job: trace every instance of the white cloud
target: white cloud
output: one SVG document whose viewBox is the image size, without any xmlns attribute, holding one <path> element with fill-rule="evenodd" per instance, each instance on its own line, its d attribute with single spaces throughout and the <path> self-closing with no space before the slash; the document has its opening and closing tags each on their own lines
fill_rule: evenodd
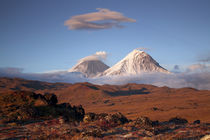
<svg viewBox="0 0 210 140">
<path fill-rule="evenodd" d="M 89 56 L 87 56 L 79 60 L 79 62 L 88 61 L 94 60 L 98 60 L 105 61 L 107 57 L 107 53 L 104 51 L 99 51 L 94 54 Z"/>
<path fill-rule="evenodd" d="M 173 74 L 155 73 L 144 73 L 136 75 L 120 76 L 103 77 L 92 79 L 89 81 L 95 84 L 99 84 L 122 85 L 129 83 L 146 84 L 151 84 L 157 86 L 167 86 L 173 88 L 192 87 L 198 89 L 206 89 L 210 90 L 210 72 L 207 72 L 203 73 L 177 73 Z"/>
<path fill-rule="evenodd" d="M 189 72 L 205 72 L 210 71 L 210 66 L 206 64 L 195 64 L 188 66 L 186 71 Z"/>
<path fill-rule="evenodd" d="M 98 12 L 94 12 L 85 14 L 79 15 L 74 16 L 69 19 L 65 21 L 64 25 L 69 26 L 67 27 L 71 30 L 91 29 L 105 29 L 115 27 L 122 27 L 124 26 L 120 25 L 120 22 L 136 22 L 136 20 L 129 18 L 126 17 L 122 14 L 118 12 L 109 10 L 110 9 L 97 8 Z"/>
<path fill-rule="evenodd" d="M 84 82 L 88 80 L 80 73 L 72 72 L 63 71 L 59 71 L 47 73 L 22 73 L 23 69 L 17 68 L 0 68 L 0 77 L 5 77 L 16 78 L 14 77 L 23 78 L 29 80 L 36 80 L 50 82 L 65 82 L 69 83 Z"/>
<path fill-rule="evenodd" d="M 185 72 L 176 73 L 172 74 L 154 73 L 143 73 L 138 75 L 120 76 L 122 77 L 116 76 L 109 77 L 91 78 L 86 78 L 80 73 L 75 73 L 64 71 L 60 71 L 49 73 L 24 73 L 23 74 L 22 69 L 10 68 L 0 68 L 0 77 L 17 77 L 26 79 L 31 80 L 36 80 L 50 82 L 65 82 L 69 83 L 86 82 L 90 82 L 96 84 L 109 84 L 120 85 L 129 83 L 146 84 L 150 84 L 158 86 L 167 86 L 173 88 L 191 87 L 199 89 L 205 89 L 210 90 L 210 66 L 208 65 L 203 66 L 199 64 L 196 65 L 190 66 L 189 67 Z M 99 54 L 97 55 L 102 56 L 106 54 L 105 52 L 99 52 L 94 55 Z M 204 67 L 205 71 L 202 71 L 198 69 L 203 69 Z M 190 72 L 189 70 L 190 67 Z"/>
<path fill-rule="evenodd" d="M 3 68 L 0 68 L 0 76 L 3 76 L 1 77 L 9 75 L 13 76 L 14 74 L 14 76 L 22 73 L 24 71 L 22 70 L 24 69 L 20 68 L 7 67 Z"/>
</svg>

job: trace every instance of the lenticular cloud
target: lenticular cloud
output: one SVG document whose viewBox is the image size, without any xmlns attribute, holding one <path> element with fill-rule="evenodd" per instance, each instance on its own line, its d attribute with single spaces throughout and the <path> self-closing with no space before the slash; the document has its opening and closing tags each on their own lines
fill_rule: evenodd
<svg viewBox="0 0 210 140">
<path fill-rule="evenodd" d="M 87 56 L 79 60 L 79 62 L 88 61 L 94 60 L 98 60 L 105 61 L 107 57 L 107 53 L 104 51 L 99 51 L 94 54 L 89 56 Z"/>
<path fill-rule="evenodd" d="M 69 27 L 68 28 L 71 30 L 85 30 L 89 29 L 93 30 L 106 29 L 114 27 L 123 27 L 123 26 L 119 24 L 122 22 L 135 22 L 136 20 L 126 17 L 122 14 L 120 12 L 112 11 L 108 9 L 101 8 L 97 8 L 98 12 L 94 12 L 85 14 L 79 15 L 74 16 L 69 19 L 65 21 L 64 25 Z"/>
</svg>

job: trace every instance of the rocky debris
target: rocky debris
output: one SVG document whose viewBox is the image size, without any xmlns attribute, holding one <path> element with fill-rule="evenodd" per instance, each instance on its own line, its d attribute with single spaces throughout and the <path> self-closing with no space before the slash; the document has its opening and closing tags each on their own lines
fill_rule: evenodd
<svg viewBox="0 0 210 140">
<path fill-rule="evenodd" d="M 68 103 L 57 104 L 57 97 L 53 94 L 48 94 L 42 95 L 24 91 L 20 91 L 7 94 L 0 94 L 0 139 L 29 139 L 33 140 L 40 139 L 191 139 L 195 140 L 200 139 L 204 140 L 209 138 L 210 130 L 210 124 L 201 122 L 197 120 L 192 123 L 188 123 L 186 119 L 179 117 L 175 117 L 165 122 L 154 121 L 149 119 L 148 117 L 141 116 L 134 120 L 128 120 L 122 113 L 109 114 L 103 113 L 99 114 L 93 113 L 89 113 L 85 114 L 85 111 L 82 106 L 72 106 Z"/>
<path fill-rule="evenodd" d="M 57 104 L 59 105 L 55 106 L 56 113 L 60 116 L 63 116 L 63 118 L 66 122 L 71 121 L 82 121 L 84 117 L 85 113 L 85 112 L 81 105 L 79 106 L 73 106 L 73 107 L 68 103 L 63 103 L 61 104 Z"/>
<path fill-rule="evenodd" d="M 87 137 L 91 137 L 89 136 L 96 137 L 102 137 L 102 130 L 98 128 L 90 128 L 88 129 L 84 129 L 82 133 L 81 132 L 81 137 L 84 137 L 82 138 Z"/>
<path fill-rule="evenodd" d="M 126 123 L 115 126 L 110 127 L 106 127 L 106 129 L 99 124 L 97 120 L 93 121 L 83 122 L 68 122 L 64 121 L 63 117 L 59 117 L 54 119 L 36 122 L 28 124 L 21 125 L 0 125 L 0 139 L 33 139 L 31 140 L 40 139 L 137 139 L 180 139 L 189 139 L 198 140 L 201 138 L 208 138 L 210 131 L 210 124 L 204 123 L 197 124 L 189 123 L 184 123 L 180 124 L 159 122 L 159 125 L 151 125 L 152 120 L 146 117 L 139 117 L 138 119 Z M 139 127 L 143 124 L 148 126 L 146 127 Z M 115 114 L 111 114 L 104 116 L 102 117 L 111 116 Z M 135 122 L 138 122 L 138 125 L 135 125 Z M 95 114 L 96 116 L 99 114 Z"/>
<path fill-rule="evenodd" d="M 139 127 L 152 126 L 153 124 L 153 122 L 147 117 L 142 116 L 140 117 L 139 117 L 135 120 L 133 122 L 135 126 Z"/>
<path fill-rule="evenodd" d="M 46 100 L 49 106 L 50 105 L 56 105 L 58 101 L 57 98 L 57 96 L 51 93 L 46 93 L 45 92 L 44 97 Z"/>
<path fill-rule="evenodd" d="M 36 138 L 43 139 L 58 139 L 56 138 L 63 139 L 70 139 L 74 136 L 78 134 L 80 134 L 80 130 L 75 127 L 78 124 L 73 122 L 69 123 L 61 122 L 60 119 L 62 118 L 58 117 L 60 118 L 45 121 L 37 123 L 34 124 L 34 123 L 26 125 L 25 126 L 32 134 L 31 136 L 30 134 L 30 139 L 38 139 Z"/>
<path fill-rule="evenodd" d="M 81 105 L 79 106 L 74 106 L 72 107 L 69 103 L 57 104 L 58 101 L 56 95 L 52 94 L 43 94 L 45 95 L 37 94 L 32 92 L 24 91 L 16 91 L 12 92 L 3 94 L 0 94 L 0 105 L 1 103 L 0 110 L 0 123 L 2 124 L 7 123 L 11 123 L 15 122 L 21 124 L 24 122 L 31 121 L 51 119 L 56 118 L 60 116 L 62 116 L 65 121 L 82 121 L 85 114 L 85 112 Z"/>
<path fill-rule="evenodd" d="M 32 118 L 34 118 L 37 113 L 37 110 L 36 110 L 34 105 L 32 104 L 35 104 L 35 100 L 42 102 L 41 101 L 38 94 L 37 97 L 34 93 L 28 92 L 10 92 L 12 93 L 4 94 L 0 94 L 0 105 L 1 103 L 0 110 L 0 117 L 2 120 L 2 122 L 9 122 L 15 120 L 17 121 L 24 120 Z"/>
<path fill-rule="evenodd" d="M 192 123 L 195 124 L 200 124 L 201 123 L 200 120 L 196 120 Z"/>
<path fill-rule="evenodd" d="M 99 120 L 103 122 L 103 121 L 107 121 L 105 122 L 107 123 L 111 126 L 115 126 L 123 124 L 128 122 L 128 120 L 124 115 L 119 112 L 111 115 L 110 114 Z"/>
<path fill-rule="evenodd" d="M 128 122 L 128 120 L 124 115 L 119 112 L 114 114 L 109 114 L 103 113 L 99 114 L 91 113 L 87 113 L 84 117 L 83 121 L 86 123 L 93 122 L 97 122 L 97 124 L 101 127 L 105 129 L 108 128 L 115 127 L 115 126 L 124 124 Z"/>
<path fill-rule="evenodd" d="M 85 115 L 83 119 L 84 122 L 87 123 L 95 120 L 96 114 L 91 112 L 86 114 Z"/>
<path fill-rule="evenodd" d="M 189 122 L 187 120 L 180 117 L 173 117 L 175 118 L 171 118 L 169 121 L 169 123 L 180 124 L 184 124 Z"/>
</svg>

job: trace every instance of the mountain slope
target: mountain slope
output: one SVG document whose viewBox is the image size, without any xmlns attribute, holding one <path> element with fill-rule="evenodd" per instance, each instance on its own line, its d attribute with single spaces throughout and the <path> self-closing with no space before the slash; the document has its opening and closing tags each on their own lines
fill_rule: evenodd
<svg viewBox="0 0 210 140">
<path fill-rule="evenodd" d="M 109 66 L 108 66 L 101 61 L 99 60 L 85 60 L 87 61 L 82 61 L 75 65 L 75 66 L 68 70 L 68 72 L 81 72 L 83 74 L 87 77 L 93 77 L 100 73 L 105 71 L 105 70 L 109 68 Z"/>
<path fill-rule="evenodd" d="M 154 72 L 171 73 L 159 65 L 151 56 L 146 53 L 142 51 L 137 50 L 135 49 L 130 53 L 123 59 L 116 64 L 105 71 L 101 74 L 99 75 L 102 76 L 119 75 L 132 74 L 138 74 L 144 72 Z"/>
<path fill-rule="evenodd" d="M 0 94 L 7 93 L 11 91 L 19 91 L 21 90 L 30 91 L 41 94 L 48 93 L 54 93 L 58 98 L 59 103 L 64 103 L 66 102 L 72 104 L 77 105 L 81 104 L 87 112 L 106 113 L 113 113 L 120 112 L 126 115 L 129 119 L 133 119 L 139 116 L 147 116 L 153 120 L 165 121 L 172 117 L 177 116 L 177 114 L 181 117 L 185 118 L 191 122 L 198 119 L 202 122 L 210 122 L 210 106 L 209 102 L 210 98 L 210 91 L 204 90 L 198 90 L 191 88 L 182 88 L 176 89 L 165 87 L 158 87 L 151 85 L 138 84 L 116 85 L 96 85 L 88 83 L 78 83 L 74 84 L 62 83 L 50 83 L 37 81 L 27 80 L 15 78 L 0 78 Z"/>
</svg>

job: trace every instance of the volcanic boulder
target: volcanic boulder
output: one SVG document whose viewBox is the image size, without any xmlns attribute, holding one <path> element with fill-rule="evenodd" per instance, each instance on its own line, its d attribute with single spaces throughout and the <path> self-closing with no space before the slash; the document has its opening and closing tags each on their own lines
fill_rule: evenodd
<svg viewBox="0 0 210 140">
<path fill-rule="evenodd" d="M 56 95 L 52 94 L 48 94 L 42 95 L 27 91 L 14 91 L 12 92 L 0 94 L 0 105 L 1 103 L 0 110 L 0 120 L 3 120 L 3 122 L 12 122 L 32 120 L 43 119 L 49 119 L 56 118 L 60 116 L 64 117 L 67 121 L 79 121 L 83 120 L 83 119 L 85 112 L 81 105 L 79 106 L 74 106 L 72 107 L 69 103 L 57 104 L 57 99 Z"/>
</svg>

